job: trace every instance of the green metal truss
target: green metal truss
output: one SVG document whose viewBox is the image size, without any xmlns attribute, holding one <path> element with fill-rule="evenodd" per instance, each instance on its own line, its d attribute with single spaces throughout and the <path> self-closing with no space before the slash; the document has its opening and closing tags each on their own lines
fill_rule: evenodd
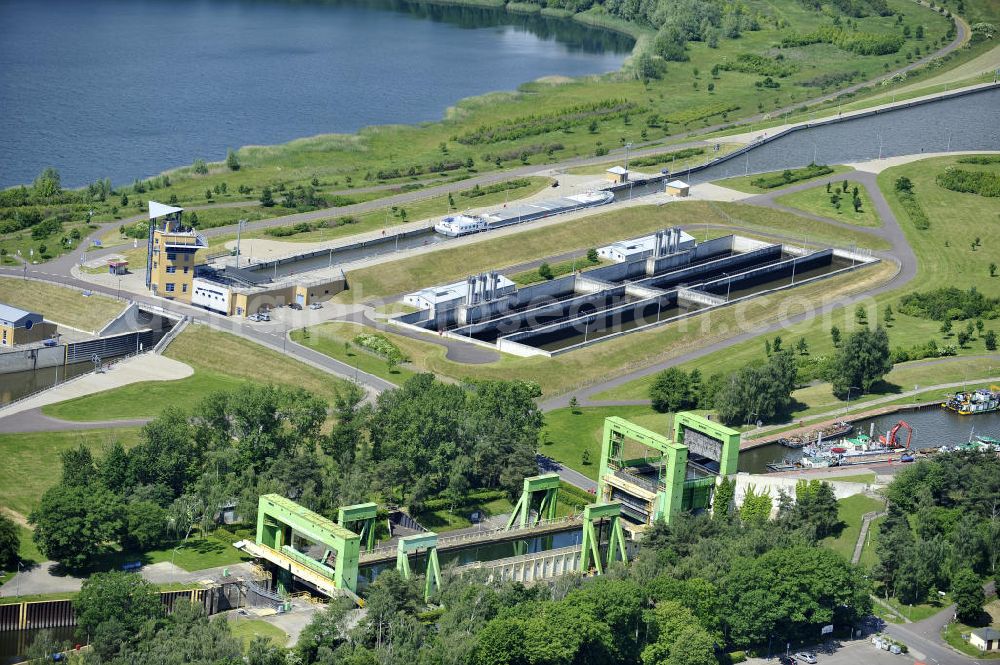
<svg viewBox="0 0 1000 665">
<path fill-rule="evenodd" d="M 554 519 L 556 515 L 560 479 L 558 473 L 550 473 L 525 478 L 523 482 L 523 491 L 506 526 L 506 530 L 512 530 L 516 524 L 519 529 L 534 525 L 538 521 Z M 538 520 L 532 524 L 531 519 L 531 511 L 537 495 L 542 495 L 537 510 Z"/>
<path fill-rule="evenodd" d="M 621 525 L 621 505 L 617 503 L 608 503 L 604 504 L 592 504 L 585 507 L 584 514 L 580 571 L 585 574 L 590 571 L 592 565 L 597 574 L 603 574 L 604 570 L 616 560 L 626 562 L 627 557 L 624 534 Z M 607 558 L 603 562 L 600 552 L 601 539 L 600 534 L 600 524 L 603 520 L 607 522 L 608 528 Z"/>
<path fill-rule="evenodd" d="M 375 544 L 375 524 L 377 513 L 377 503 L 362 503 L 339 508 L 337 524 L 358 534 L 366 552 L 373 551 Z"/>
<path fill-rule="evenodd" d="M 413 573 L 410 566 L 409 555 L 424 549 L 427 553 L 427 567 L 425 573 L 425 601 L 429 600 L 434 592 L 441 588 L 441 575 L 437 549 L 437 534 L 432 532 L 425 533 L 400 538 L 397 544 L 397 561 L 396 568 L 403 578 L 409 580 Z"/>
<path fill-rule="evenodd" d="M 675 415 L 674 422 L 674 440 L 695 450 L 685 439 L 686 431 L 690 430 L 701 434 L 717 443 L 719 450 L 717 456 L 720 467 L 719 476 L 727 476 L 737 473 L 740 448 L 740 432 L 696 414 L 688 412 L 680 412 Z"/>
<path fill-rule="evenodd" d="M 331 580 L 335 588 L 356 591 L 360 548 L 360 536 L 324 517 L 311 511 L 289 499 L 276 494 L 266 494 L 259 497 L 256 543 L 268 548 L 306 568 Z M 326 548 L 322 559 L 318 561 L 295 549 L 292 544 L 295 533 Z M 290 576 L 279 577 L 280 584 L 286 587 L 290 585 Z M 331 565 L 331 554 L 334 560 Z"/>
</svg>

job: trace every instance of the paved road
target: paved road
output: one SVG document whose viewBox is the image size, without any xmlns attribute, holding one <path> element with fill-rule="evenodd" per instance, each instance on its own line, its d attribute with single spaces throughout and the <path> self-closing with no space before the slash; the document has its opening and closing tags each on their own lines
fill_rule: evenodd
<svg viewBox="0 0 1000 665">
<path fill-rule="evenodd" d="M 597 491 L 597 483 L 586 476 L 544 455 L 536 454 L 536 458 L 540 472 L 545 473 L 557 472 L 562 480 L 583 490 L 593 493 Z"/>
<path fill-rule="evenodd" d="M 883 260 L 892 261 L 899 265 L 899 270 L 892 278 L 874 289 L 838 300 L 813 311 L 792 316 L 785 319 L 748 330 L 672 358 L 612 378 L 544 401 L 541 406 L 545 411 L 565 407 L 574 395 L 582 405 L 590 405 L 592 396 L 674 366 L 685 364 L 755 337 L 784 329 L 811 318 L 829 313 L 837 308 L 846 307 L 879 294 L 900 288 L 910 282 L 916 275 L 917 268 L 916 257 L 886 200 L 877 186 L 874 174 L 862 171 L 853 171 L 836 175 L 837 179 L 847 178 L 865 186 L 882 220 L 882 226 L 875 228 L 859 227 L 823 217 L 792 211 L 796 214 L 885 239 L 891 246 L 890 251 L 877 253 Z M 793 186 L 747 199 L 741 202 L 780 209 L 785 209 L 774 202 L 774 199 L 785 194 L 818 186 L 814 181 Z M 738 228 L 740 220 L 733 220 Z"/>
<path fill-rule="evenodd" d="M 925 656 L 926 662 L 935 665 L 943 665 L 951 663 L 984 663 L 992 661 L 981 661 L 957 652 L 944 642 L 941 636 L 941 631 L 951 620 L 955 612 L 954 603 L 933 616 L 921 621 L 905 624 L 886 624 L 884 631 L 896 639 L 906 644 L 912 649 L 919 651 Z M 990 582 L 983 587 L 989 597 L 995 590 L 994 582 Z"/>
<path fill-rule="evenodd" d="M 80 431 L 85 430 L 136 427 L 141 427 L 151 420 L 146 418 L 113 420 L 89 421 L 69 421 L 48 416 L 43 414 L 40 408 L 34 408 L 12 414 L 8 416 L 0 417 L 0 431 L 7 433 L 24 433 L 48 431 Z"/>
</svg>

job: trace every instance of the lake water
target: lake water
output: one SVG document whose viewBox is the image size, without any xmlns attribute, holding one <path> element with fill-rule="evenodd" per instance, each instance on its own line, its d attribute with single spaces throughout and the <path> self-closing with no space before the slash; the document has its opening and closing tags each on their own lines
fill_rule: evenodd
<svg viewBox="0 0 1000 665">
<path fill-rule="evenodd" d="M 368 125 L 436 120 L 458 99 L 497 90 L 512 90 L 524 82 L 551 75 L 578 76 L 617 70 L 633 44 L 629 38 L 564 21 L 510 15 L 493 10 L 402 3 L 397 0 L 303 2 L 224 0 L 0 0 L 0 187 L 31 181 L 47 165 L 60 169 L 64 185 L 78 186 L 105 176 L 120 184 L 201 158 L 221 161 L 228 149 L 250 144 L 272 144 L 321 133 L 348 133 Z"/>
</svg>

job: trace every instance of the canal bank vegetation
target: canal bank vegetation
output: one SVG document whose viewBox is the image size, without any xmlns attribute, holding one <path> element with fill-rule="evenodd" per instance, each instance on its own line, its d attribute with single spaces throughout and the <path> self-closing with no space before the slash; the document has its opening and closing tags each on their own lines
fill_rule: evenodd
<svg viewBox="0 0 1000 665">
<path fill-rule="evenodd" d="M 785 171 L 778 171 L 755 175 L 733 177 L 715 181 L 714 184 L 743 192 L 755 194 L 765 193 L 774 187 L 781 187 L 794 182 L 806 182 L 814 180 L 819 180 L 825 176 L 834 177 L 838 174 L 850 172 L 851 168 L 840 164 L 821 167 L 830 170 L 810 175 L 805 168 L 788 172 L 795 181 L 785 181 Z M 800 177 L 796 177 L 795 171 L 798 171 Z"/>
</svg>

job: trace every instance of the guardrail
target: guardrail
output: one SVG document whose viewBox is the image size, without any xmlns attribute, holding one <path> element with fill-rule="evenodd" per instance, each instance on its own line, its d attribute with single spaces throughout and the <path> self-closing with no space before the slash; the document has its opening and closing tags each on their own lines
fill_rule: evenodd
<svg viewBox="0 0 1000 665">
<path fill-rule="evenodd" d="M 161 354 L 166 348 L 183 330 L 191 320 L 191 317 L 184 315 L 171 329 L 167 334 L 162 337 L 152 350 L 156 354 Z"/>
<path fill-rule="evenodd" d="M 530 526 L 512 529 L 499 528 L 479 531 L 472 531 L 459 534 L 438 536 L 437 548 L 456 546 L 462 543 L 506 539 L 521 534 L 526 535 L 537 532 L 543 532 L 564 526 L 582 523 L 582 515 L 576 514 L 547 520 L 542 520 Z M 389 555 L 394 555 L 397 550 L 396 545 L 379 547 L 369 552 L 362 552 L 360 558 L 362 562 L 373 559 L 384 558 Z"/>
</svg>

